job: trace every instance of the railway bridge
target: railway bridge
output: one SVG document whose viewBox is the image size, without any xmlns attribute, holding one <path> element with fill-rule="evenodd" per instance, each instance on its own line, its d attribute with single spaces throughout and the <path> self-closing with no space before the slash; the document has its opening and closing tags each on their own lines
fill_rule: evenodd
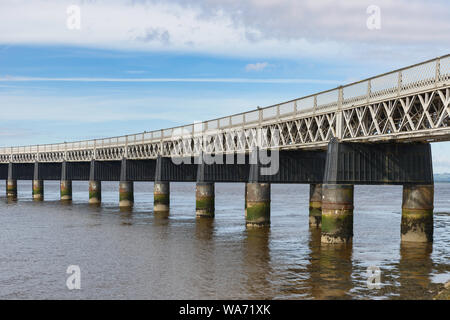
<svg viewBox="0 0 450 320">
<path fill-rule="evenodd" d="M 214 182 L 245 182 L 245 215 L 247 227 L 270 225 L 270 184 L 275 183 L 310 183 L 310 225 L 321 228 L 323 243 L 347 243 L 353 240 L 353 192 L 355 184 L 394 184 L 403 185 L 401 241 L 431 242 L 433 238 L 433 199 L 434 195 L 431 142 L 450 140 L 450 54 L 400 69 L 280 104 L 219 118 L 177 127 L 123 136 L 64 143 L 0 148 L 0 179 L 6 179 L 7 199 L 17 199 L 17 180 L 33 180 L 32 199 L 43 200 L 45 180 L 61 180 L 61 201 L 72 200 L 72 180 L 89 180 L 89 203 L 101 204 L 101 181 L 120 181 L 119 207 L 127 208 L 133 207 L 133 181 L 154 181 L 154 212 L 168 213 L 170 206 L 170 181 L 196 181 L 196 213 L 198 217 L 214 217 Z"/>
</svg>

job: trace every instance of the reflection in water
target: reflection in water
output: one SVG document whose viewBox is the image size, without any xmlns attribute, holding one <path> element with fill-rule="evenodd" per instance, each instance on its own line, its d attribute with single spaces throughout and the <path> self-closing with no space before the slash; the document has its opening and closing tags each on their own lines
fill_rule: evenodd
<svg viewBox="0 0 450 320">
<path fill-rule="evenodd" d="M 246 289 L 250 295 L 256 299 L 271 299 L 274 294 L 269 292 L 271 287 L 270 279 L 268 279 L 272 273 L 271 264 L 270 266 L 271 259 L 269 247 L 270 229 L 269 227 L 262 227 L 260 228 L 246 228 L 243 246 L 243 268 L 246 278 Z"/>
<path fill-rule="evenodd" d="M 215 219 L 202 217 L 203 218 L 196 218 L 195 231 L 195 235 L 198 240 L 212 240 L 213 236 L 214 226 L 214 220 Z"/>
<path fill-rule="evenodd" d="M 129 213 L 133 212 L 133 207 L 126 206 L 126 208 L 124 205 L 123 207 L 119 207 L 119 211 L 122 213 Z"/>
<path fill-rule="evenodd" d="M 101 207 L 101 202 L 97 202 L 95 203 L 88 203 L 88 206 L 93 209 L 100 209 Z"/>
<path fill-rule="evenodd" d="M 216 281 L 217 281 L 217 276 L 220 275 L 220 267 L 216 265 L 216 248 L 213 240 L 214 236 L 214 219 L 206 218 L 195 218 L 195 232 L 194 250 L 193 252 L 196 276 L 193 281 L 192 286 L 197 288 L 199 296 L 205 296 L 214 297 L 217 289 L 210 285 Z"/>
<path fill-rule="evenodd" d="M 121 225 L 133 225 L 133 215 L 132 210 L 125 210 L 121 208 L 119 214 Z"/>
<path fill-rule="evenodd" d="M 169 218 L 170 212 L 168 211 L 155 211 L 157 212 L 153 212 L 153 214 L 156 220 L 167 220 Z"/>
<path fill-rule="evenodd" d="M 431 259 L 432 249 L 432 244 L 426 243 L 402 242 L 400 248 L 400 258 L 398 266 L 400 287 L 399 289 L 400 297 L 403 297 L 407 295 L 416 294 L 414 299 L 423 298 L 424 293 L 426 293 L 430 287 L 431 281 L 430 276 L 433 268 L 433 264 Z"/>
<path fill-rule="evenodd" d="M 323 296 L 323 289 L 321 284 L 320 271 L 320 255 L 321 233 L 321 228 L 317 228 L 316 226 L 310 226 L 309 230 L 310 230 L 309 248 L 310 250 L 309 263 L 307 266 L 307 271 L 309 274 L 308 284 L 310 288 L 310 293 L 314 298 L 318 298 Z"/>
<path fill-rule="evenodd" d="M 90 204 L 86 206 L 87 210 L 91 213 L 95 213 L 98 214 L 102 212 L 102 209 L 101 204 Z"/>
<path fill-rule="evenodd" d="M 343 299 L 350 298 L 349 291 L 352 287 L 351 274 L 352 276 L 352 243 L 346 244 L 329 244 L 321 243 L 321 228 L 310 228 L 310 239 L 309 243 L 310 253 L 310 262 L 307 268 L 310 275 L 310 281 L 311 295 L 316 299 Z"/>
</svg>

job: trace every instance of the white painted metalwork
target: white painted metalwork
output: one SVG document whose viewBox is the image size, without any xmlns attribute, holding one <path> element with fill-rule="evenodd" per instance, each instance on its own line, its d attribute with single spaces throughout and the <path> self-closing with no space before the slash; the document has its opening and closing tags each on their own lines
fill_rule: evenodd
<svg viewBox="0 0 450 320">
<path fill-rule="evenodd" d="M 381 141 L 385 140 L 412 141 L 450 140 L 450 55 L 441 57 L 340 87 L 272 106 L 188 125 L 124 136 L 64 143 L 0 148 L 0 163 L 15 162 L 58 162 L 62 161 L 119 160 L 125 157 L 129 159 L 153 159 L 159 155 L 168 157 L 195 156 L 201 152 L 218 154 L 227 153 L 249 152 L 253 147 L 286 149 L 295 148 L 323 148 L 333 136 L 345 141 Z"/>
</svg>

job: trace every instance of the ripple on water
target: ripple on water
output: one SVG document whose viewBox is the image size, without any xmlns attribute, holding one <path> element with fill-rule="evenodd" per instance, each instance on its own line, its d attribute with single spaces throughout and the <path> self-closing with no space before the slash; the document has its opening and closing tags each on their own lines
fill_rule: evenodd
<svg viewBox="0 0 450 320">
<path fill-rule="evenodd" d="M 320 230 L 308 228 L 308 185 L 272 185 L 271 228 L 246 230 L 244 216 L 244 184 L 216 184 L 216 219 L 195 219 L 195 183 L 171 183 L 171 213 L 167 216 L 154 215 L 152 211 L 153 204 L 152 183 L 135 183 L 135 207 L 130 212 L 121 212 L 118 207 L 118 183 L 103 182 L 102 207 L 92 207 L 87 204 L 88 182 L 73 182 L 73 204 L 63 206 L 59 201 L 59 182 L 45 181 L 45 201 L 37 204 L 31 200 L 31 182 L 18 181 L 19 202 L 8 203 L 0 196 L 0 222 L 2 226 L 0 260 L 0 298 L 11 299 L 59 298 L 152 299 L 423 299 L 432 298 L 442 284 L 450 279 L 450 219 L 449 184 L 435 184 L 434 244 L 430 245 L 400 243 L 401 198 L 402 190 L 400 186 L 355 186 L 354 238 L 351 246 L 330 246 L 320 244 Z M 65 285 L 67 265 L 79 264 L 82 274 L 82 291 L 68 291 Z M 376 266 L 381 269 L 381 289 L 367 288 L 367 267 Z"/>
</svg>

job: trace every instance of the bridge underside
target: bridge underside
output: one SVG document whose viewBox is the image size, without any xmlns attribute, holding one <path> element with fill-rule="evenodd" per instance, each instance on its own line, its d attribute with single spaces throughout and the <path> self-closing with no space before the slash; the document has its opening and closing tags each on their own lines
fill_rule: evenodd
<svg viewBox="0 0 450 320">
<path fill-rule="evenodd" d="M 249 181 L 250 163 L 250 155 L 235 155 L 231 157 L 214 157 L 216 163 L 208 164 L 206 159 L 201 165 L 198 158 L 163 158 L 144 160 L 127 160 L 117 161 L 65 162 L 65 180 L 136 181 L 155 181 L 194 182 L 199 180 L 198 173 L 201 166 L 201 180 L 207 182 L 245 182 Z M 325 151 L 297 151 L 279 151 L 279 157 L 269 153 L 270 164 L 261 167 L 273 166 L 280 169 L 273 175 L 263 175 L 259 177 L 262 182 L 279 183 L 322 183 L 326 157 Z M 31 180 L 61 180 L 63 173 L 61 162 L 55 163 L 43 162 L 41 163 L 20 163 L 0 164 L 0 179 Z M 9 166 L 11 172 L 8 176 Z"/>
<path fill-rule="evenodd" d="M 330 184 L 389 184 L 393 185 L 414 184 L 433 184 L 433 176 L 431 147 L 429 143 L 341 143 L 334 139 L 329 144 L 327 152 L 327 159 L 323 182 Z"/>
<path fill-rule="evenodd" d="M 209 164 L 204 161 L 200 164 L 199 158 L 163 158 L 144 160 L 101 161 L 81 161 L 65 162 L 65 180 L 135 181 L 218 182 L 246 182 L 250 180 L 271 183 L 329 183 L 354 184 L 433 184 L 433 172 L 431 160 L 431 148 L 429 143 L 344 143 L 333 140 L 329 143 L 328 151 L 309 151 L 297 150 L 293 151 L 281 150 L 278 155 L 274 153 L 268 155 L 268 164 L 250 164 L 251 160 L 249 155 L 235 155 L 231 157 L 217 157 L 213 159 L 216 163 Z M 0 164 L 0 179 L 31 180 L 62 180 L 62 162 L 42 162 L 40 163 L 20 163 Z M 273 174 L 261 174 L 261 168 L 273 168 Z M 251 168 L 258 173 L 258 177 L 250 177 Z"/>
<path fill-rule="evenodd" d="M 253 164 L 250 155 L 236 155 L 229 157 L 216 157 L 212 159 L 215 163 L 208 164 L 205 160 L 200 164 L 199 158 L 163 158 L 144 160 L 100 161 L 81 161 L 65 162 L 65 170 L 63 174 L 63 162 L 19 163 L 0 164 L 0 179 L 31 180 L 62 180 L 137 181 L 210 182 L 246 182 L 250 180 L 269 183 L 324 183 L 347 184 L 433 184 L 430 143 L 353 143 L 339 142 L 334 139 L 329 143 L 327 151 L 281 150 L 278 154 L 270 152 L 264 165 L 261 159 Z M 274 173 L 262 174 L 262 168 L 272 168 Z M 257 177 L 249 177 L 252 170 L 257 173 Z"/>
</svg>

